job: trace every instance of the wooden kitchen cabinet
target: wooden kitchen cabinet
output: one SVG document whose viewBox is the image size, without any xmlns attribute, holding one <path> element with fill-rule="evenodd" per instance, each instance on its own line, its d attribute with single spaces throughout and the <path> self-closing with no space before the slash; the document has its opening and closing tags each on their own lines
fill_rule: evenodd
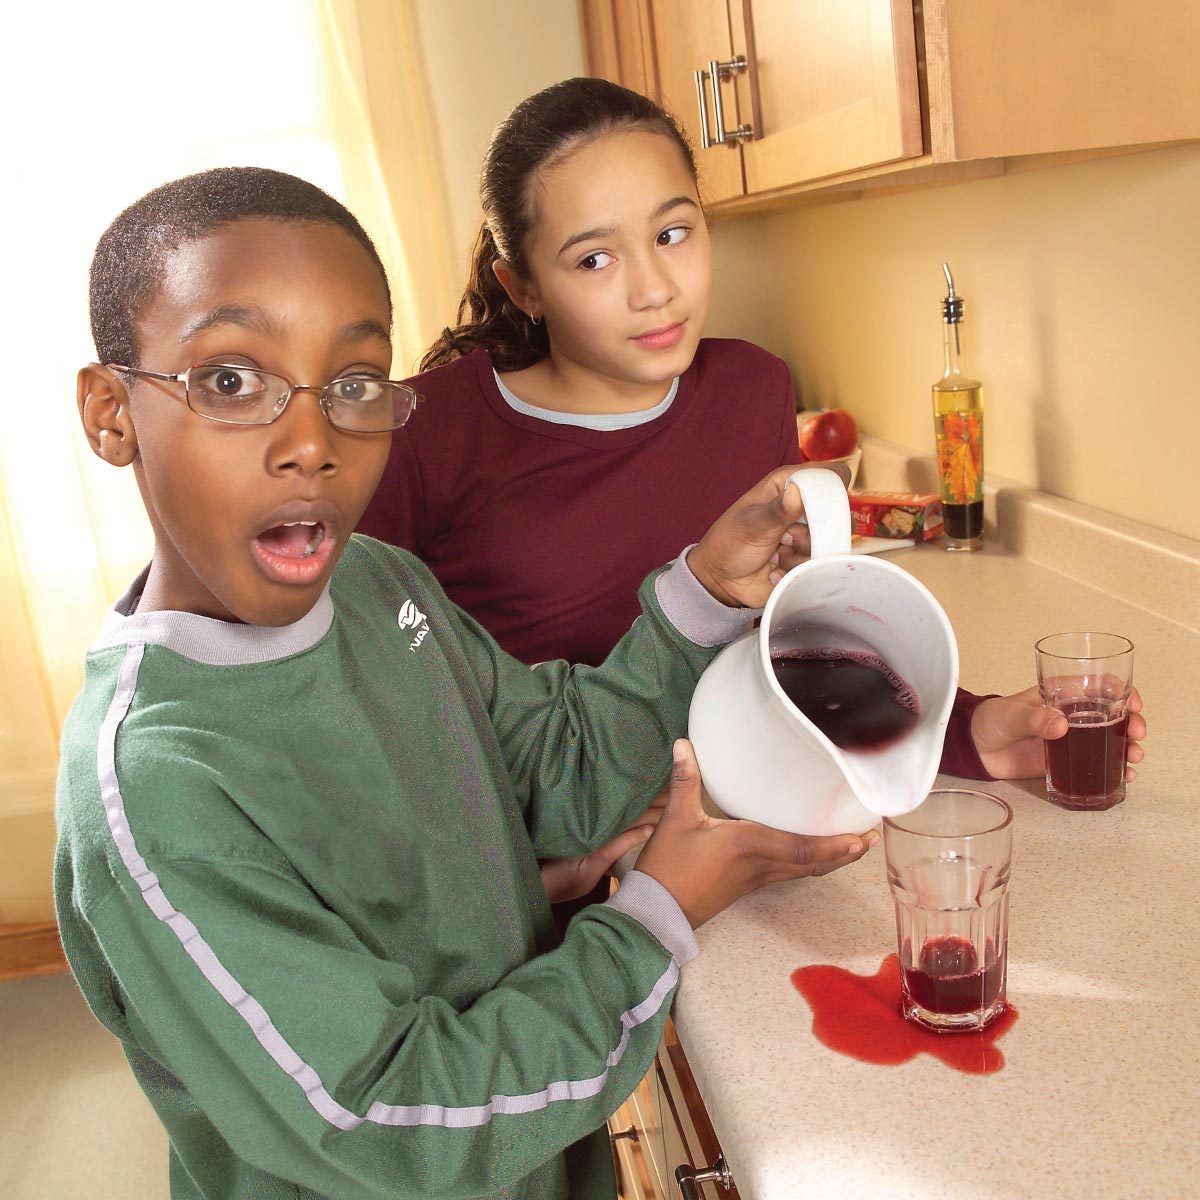
<svg viewBox="0 0 1200 1200">
<path fill-rule="evenodd" d="M 1193 84 L 1200 53 L 1200 4 L 1193 0 L 1117 0 L 1101 5 L 1076 0 L 817 0 L 579 0 L 588 69 L 658 99 L 680 119 L 695 144 L 705 200 L 717 210 L 771 208 L 798 196 L 900 184 L 912 186 L 1004 172 L 1006 164 L 1033 165 L 1200 138 L 1200 90 Z M 709 140 L 707 149 L 695 72 L 702 71 Z M 717 96 L 724 129 L 716 129 Z"/>
<path fill-rule="evenodd" d="M 589 0 L 582 0 L 579 6 L 580 23 L 589 74 L 619 82 L 634 90 L 657 99 L 660 95 L 652 33 L 649 27 L 650 13 L 645 0 L 604 0 L 600 3 Z"/>
<path fill-rule="evenodd" d="M 923 152 L 912 0 L 840 0 L 836 5 L 815 0 L 644 0 L 581 0 L 580 10 L 589 70 L 654 97 L 680 120 L 696 149 L 705 198 L 710 205 Z M 823 47 L 820 53 L 800 52 L 797 47 Z"/>
<path fill-rule="evenodd" d="M 674 1174 L 681 1165 L 701 1171 L 722 1159 L 720 1146 L 672 1025 L 670 1021 L 651 1070 L 610 1124 L 622 1200 L 681 1200 L 682 1193 Z M 696 1194 L 707 1200 L 739 1200 L 736 1186 L 731 1179 L 727 1187 L 714 1182 L 698 1183 Z"/>
<path fill-rule="evenodd" d="M 929 72 L 931 153 L 940 162 L 1161 143 L 1200 137 L 1200 92 L 1194 80 L 1200 57 L 1200 5 L 1193 0 L 1113 0 L 1101 5 L 1079 0 L 988 0 L 984 3 L 955 0 L 924 0 L 923 27 Z"/>
<path fill-rule="evenodd" d="M 741 143 L 747 194 L 754 195 L 794 184 L 921 155 L 923 147 L 912 0 L 842 0 L 838 4 L 812 0 L 740 0 L 729 5 L 734 54 L 746 57 L 748 68 L 733 78 L 742 107 L 750 112 L 754 136 Z"/>
<path fill-rule="evenodd" d="M 706 200 L 712 204 L 745 194 L 745 183 L 742 154 L 734 145 L 703 148 L 705 137 L 702 126 L 696 71 L 707 67 L 710 61 L 729 61 L 733 54 L 726 0 L 650 0 L 645 6 L 649 13 L 648 32 L 659 35 L 653 43 L 660 91 L 656 98 L 681 122 L 694 145 Z M 726 127 L 735 128 L 740 124 L 739 99 L 729 78 L 723 76 L 718 85 L 704 80 L 704 101 L 709 131 L 714 130 L 715 101 L 719 97 Z"/>
</svg>

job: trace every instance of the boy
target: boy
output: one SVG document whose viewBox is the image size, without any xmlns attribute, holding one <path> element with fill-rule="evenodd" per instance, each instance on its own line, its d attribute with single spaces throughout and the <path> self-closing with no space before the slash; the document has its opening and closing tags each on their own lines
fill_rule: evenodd
<svg viewBox="0 0 1200 1200">
<path fill-rule="evenodd" d="M 691 749 L 676 742 L 669 804 L 617 896 L 578 915 L 557 949 L 536 858 L 587 852 L 639 818 L 660 785 L 698 673 L 770 592 L 771 558 L 800 508 L 781 471 L 743 498 L 691 549 L 641 587 L 642 615 L 602 667 L 521 666 L 448 601 L 420 562 L 352 532 L 416 396 L 390 381 L 390 299 L 372 242 L 349 213 L 318 189 L 276 171 L 216 170 L 163 186 L 126 210 L 101 239 L 92 268 L 91 313 L 99 360 L 79 372 L 79 412 L 93 450 L 109 464 L 133 467 L 156 536 L 153 562 L 108 615 L 63 736 L 56 891 L 65 952 L 94 1013 L 116 1035 L 170 1135 L 173 1197 L 613 1196 L 605 1121 L 648 1069 L 696 926 L 762 883 L 824 872 L 859 858 L 877 837 L 804 838 L 703 816 Z"/>
</svg>

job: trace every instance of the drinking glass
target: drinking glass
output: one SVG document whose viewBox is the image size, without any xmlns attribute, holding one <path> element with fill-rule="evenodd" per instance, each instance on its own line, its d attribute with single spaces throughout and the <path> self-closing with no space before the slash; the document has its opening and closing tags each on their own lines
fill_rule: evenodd
<svg viewBox="0 0 1200 1200">
<path fill-rule="evenodd" d="M 883 819 L 886 867 L 895 907 L 900 966 L 903 1017 L 936 1032 L 981 1031 L 1005 1009 L 1012 810 L 1005 801 L 986 793 L 969 790 L 933 790 L 918 808 L 903 815 Z"/>
<path fill-rule="evenodd" d="M 1133 644 L 1120 635 L 1101 633 L 1062 633 L 1042 638 L 1035 646 L 1038 681 L 1043 704 L 1061 711 L 1068 718 L 1068 732 L 1063 738 L 1046 741 L 1046 787 L 1048 800 L 1063 808 L 1081 810 L 1108 810 L 1126 797 L 1127 707 L 1132 685 Z"/>
</svg>

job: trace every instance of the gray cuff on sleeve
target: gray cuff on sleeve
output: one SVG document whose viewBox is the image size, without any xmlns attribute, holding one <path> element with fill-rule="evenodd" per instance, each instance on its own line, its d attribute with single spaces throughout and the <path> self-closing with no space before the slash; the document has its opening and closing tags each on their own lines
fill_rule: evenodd
<svg viewBox="0 0 1200 1200">
<path fill-rule="evenodd" d="M 623 913 L 639 923 L 665 947 L 679 965 L 685 964 L 700 952 L 690 924 L 670 892 L 651 876 L 634 869 L 625 876 L 615 895 L 605 902 L 606 906 Z"/>
<path fill-rule="evenodd" d="M 755 608 L 733 608 L 723 604 L 709 593 L 693 574 L 687 562 L 687 555 L 694 546 L 689 546 L 679 556 L 670 568 L 659 575 L 655 582 L 656 597 L 664 613 L 677 630 L 696 645 L 707 647 L 722 645 L 741 635 L 763 611 Z"/>
</svg>

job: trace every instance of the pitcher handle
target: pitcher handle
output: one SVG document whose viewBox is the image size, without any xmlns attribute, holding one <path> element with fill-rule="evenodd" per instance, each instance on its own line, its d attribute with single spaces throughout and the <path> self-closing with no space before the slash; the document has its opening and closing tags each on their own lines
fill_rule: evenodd
<svg viewBox="0 0 1200 1200">
<path fill-rule="evenodd" d="M 840 476 L 828 469 L 813 468 L 795 471 L 790 478 L 800 492 L 804 504 L 806 524 L 811 532 L 811 558 L 851 553 L 851 522 L 848 493 Z"/>
</svg>

